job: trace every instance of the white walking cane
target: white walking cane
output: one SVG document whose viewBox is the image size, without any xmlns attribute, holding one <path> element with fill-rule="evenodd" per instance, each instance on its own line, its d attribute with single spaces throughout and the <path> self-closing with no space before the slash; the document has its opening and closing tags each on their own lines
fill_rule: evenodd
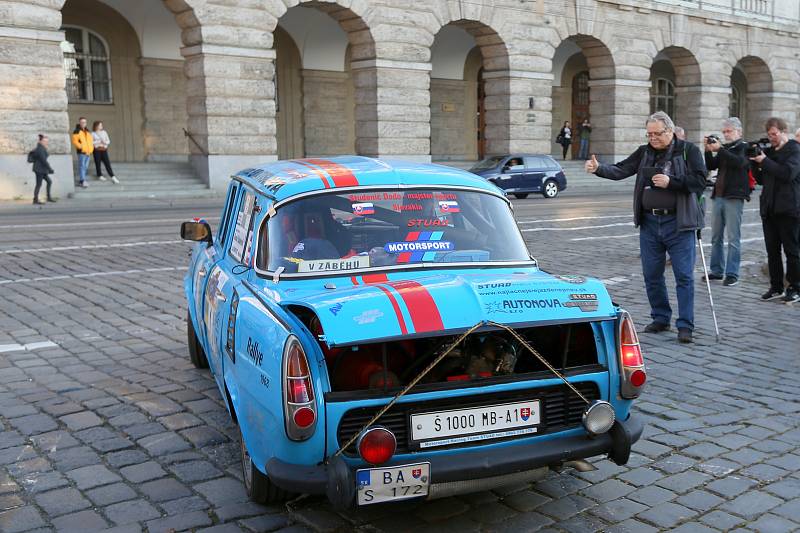
<svg viewBox="0 0 800 533">
<path fill-rule="evenodd" d="M 704 255 L 701 236 L 702 229 L 698 229 L 696 233 L 701 256 L 704 274 L 704 278 L 706 282 L 710 302 L 716 337 L 716 341 L 719 342 L 720 338 L 720 334 L 717 321 L 714 304 L 710 283 L 708 276 L 708 272 Z"/>
</svg>

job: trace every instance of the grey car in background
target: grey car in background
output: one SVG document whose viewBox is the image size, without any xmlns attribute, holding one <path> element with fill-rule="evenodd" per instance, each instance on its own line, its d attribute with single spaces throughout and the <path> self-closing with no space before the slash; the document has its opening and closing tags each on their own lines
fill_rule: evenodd
<svg viewBox="0 0 800 533">
<path fill-rule="evenodd" d="M 471 168 L 470 172 L 481 176 L 495 184 L 507 194 L 512 194 L 519 199 L 524 199 L 531 193 L 541 193 L 546 199 L 555 198 L 561 190 L 566 189 L 567 183 L 566 177 L 560 165 L 550 155 L 514 154 L 508 154 L 497 156 L 491 156 L 479 162 Z"/>
</svg>

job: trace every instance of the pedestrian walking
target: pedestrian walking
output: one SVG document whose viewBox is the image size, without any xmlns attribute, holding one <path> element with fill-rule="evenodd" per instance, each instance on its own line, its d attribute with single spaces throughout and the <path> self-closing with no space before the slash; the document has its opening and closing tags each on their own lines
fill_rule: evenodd
<svg viewBox="0 0 800 533">
<path fill-rule="evenodd" d="M 118 184 L 119 180 L 115 176 L 110 164 L 108 152 L 108 148 L 111 142 L 107 132 L 104 129 L 102 121 L 96 121 L 93 123 L 92 134 L 94 151 L 93 153 L 96 170 L 96 176 L 101 181 L 106 181 L 106 178 L 102 175 L 101 164 L 103 164 L 111 180 L 114 184 Z"/>
<path fill-rule="evenodd" d="M 765 129 L 771 146 L 764 150 L 752 145 L 748 154 L 756 182 L 763 186 L 760 198 L 760 212 L 768 261 L 770 289 L 761 296 L 761 300 L 770 300 L 782 297 L 785 304 L 800 301 L 800 248 L 798 226 L 800 222 L 800 145 L 793 139 L 789 139 L 787 123 L 782 119 L 773 117 L 766 120 Z M 784 292 L 784 269 L 781 249 L 786 257 L 786 276 L 789 286 Z"/>
<path fill-rule="evenodd" d="M 37 146 L 28 155 L 28 162 L 33 164 L 33 171 L 35 175 L 36 182 L 33 195 L 33 204 L 39 204 L 44 203 L 39 201 L 39 193 L 43 181 L 46 182 L 46 202 L 57 202 L 51 195 L 52 181 L 49 175 L 54 173 L 54 169 L 51 166 L 48 161 L 49 154 L 47 149 L 49 145 L 49 138 L 45 135 L 39 133 Z"/>
<path fill-rule="evenodd" d="M 744 202 L 750 198 L 749 174 L 750 163 L 746 155 L 747 144 L 742 139 L 742 123 L 737 117 L 731 117 L 723 122 L 722 132 L 725 144 L 715 135 L 705 137 L 705 160 L 708 170 L 718 170 L 711 197 L 713 202 L 712 215 L 712 244 L 709 280 L 723 280 L 723 286 L 732 286 L 738 284 L 741 252 L 740 238 Z M 724 236 L 727 236 L 727 257 L 724 251 Z"/>
<path fill-rule="evenodd" d="M 93 138 L 91 133 L 87 127 L 87 119 L 84 117 L 80 117 L 78 122 L 72 135 L 72 143 L 76 150 L 78 155 L 79 183 L 82 188 L 87 188 L 88 186 L 86 179 L 91 156 L 94 150 Z"/>
<path fill-rule="evenodd" d="M 572 131 L 571 126 L 569 121 L 565 121 L 559 133 L 556 138 L 556 142 L 562 146 L 562 159 L 566 161 L 566 156 L 570 145 L 572 141 Z"/>
<path fill-rule="evenodd" d="M 683 343 L 692 342 L 692 332 L 694 328 L 694 284 L 693 273 L 696 257 L 696 231 L 703 227 L 703 214 L 700 198 L 705 186 L 706 170 L 702 153 L 694 144 L 675 138 L 674 123 L 665 112 L 656 112 L 647 119 L 646 126 L 648 143 L 641 146 L 629 157 L 613 165 L 599 163 L 594 155 L 585 164 L 586 171 L 607 179 L 620 180 L 635 175 L 633 220 L 640 231 L 641 261 L 646 290 L 651 309 L 652 322 L 645 328 L 645 332 L 654 333 L 669 330 L 672 314 L 664 277 L 666 253 L 669 253 L 675 278 L 678 303 L 678 340 Z"/>
<path fill-rule="evenodd" d="M 592 130 L 591 125 L 588 119 L 584 119 L 581 125 L 579 134 L 580 142 L 578 158 L 581 160 L 586 160 L 589 156 L 589 149 L 591 130 Z"/>
</svg>

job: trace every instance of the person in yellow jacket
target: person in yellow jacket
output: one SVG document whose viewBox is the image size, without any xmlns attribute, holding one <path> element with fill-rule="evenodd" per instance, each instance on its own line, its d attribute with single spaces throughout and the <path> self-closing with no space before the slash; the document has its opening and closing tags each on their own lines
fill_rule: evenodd
<svg viewBox="0 0 800 533">
<path fill-rule="evenodd" d="M 87 188 L 86 176 L 90 162 L 94 149 L 93 139 L 91 131 L 87 127 L 87 119 L 84 117 L 80 117 L 79 122 L 76 126 L 71 138 L 73 146 L 76 148 L 79 161 L 79 179 L 81 188 Z"/>
</svg>

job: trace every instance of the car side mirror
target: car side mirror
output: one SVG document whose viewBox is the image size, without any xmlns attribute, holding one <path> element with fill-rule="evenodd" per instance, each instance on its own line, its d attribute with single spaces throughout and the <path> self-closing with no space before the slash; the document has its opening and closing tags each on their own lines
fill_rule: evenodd
<svg viewBox="0 0 800 533">
<path fill-rule="evenodd" d="M 187 221 L 181 224 L 180 234 L 182 239 L 200 242 L 207 242 L 210 247 L 212 243 L 212 231 L 210 225 L 206 222 Z"/>
</svg>

